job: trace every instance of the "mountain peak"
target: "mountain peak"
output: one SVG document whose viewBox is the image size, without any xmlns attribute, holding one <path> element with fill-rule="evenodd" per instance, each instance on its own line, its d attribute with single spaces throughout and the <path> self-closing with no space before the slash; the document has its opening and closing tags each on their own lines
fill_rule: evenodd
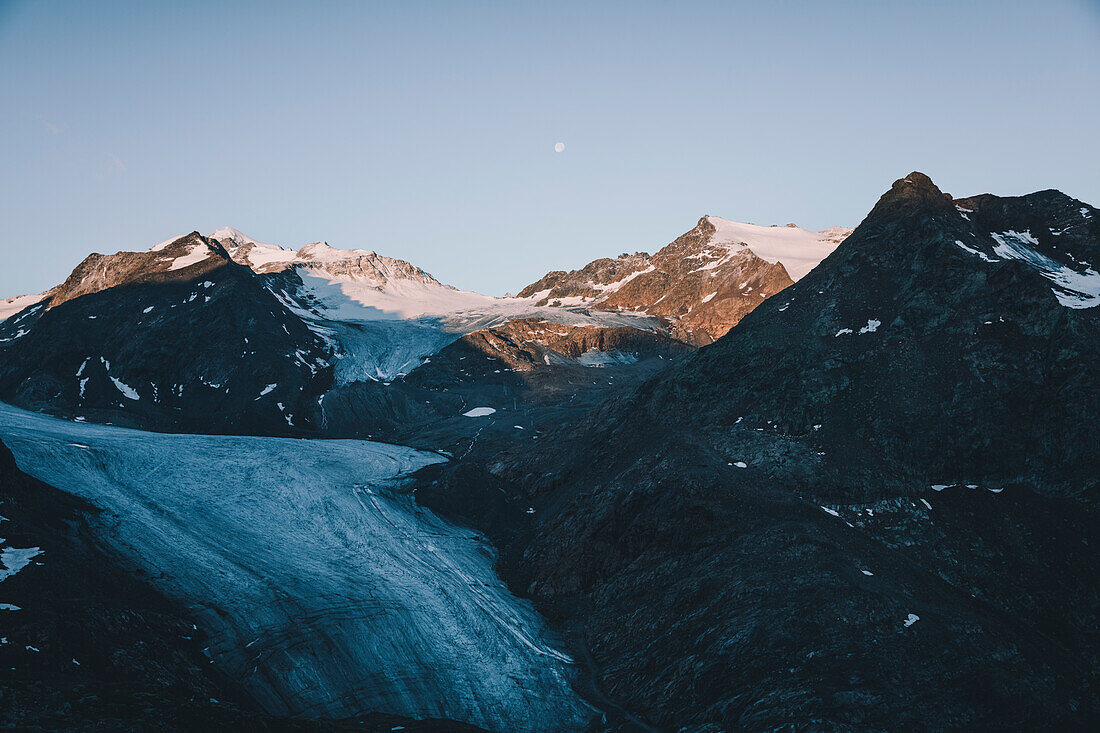
<svg viewBox="0 0 1100 733">
<path fill-rule="evenodd" d="M 893 186 L 897 187 L 901 185 L 906 185 L 922 187 L 929 187 L 938 190 L 929 176 L 919 171 L 913 171 L 903 178 L 894 182 Z"/>
<path fill-rule="evenodd" d="M 360 249 L 343 249 L 333 247 L 324 241 L 304 245 L 298 252 L 299 258 L 325 262 L 350 259 L 361 257 L 373 257 L 377 253 Z"/>
<path fill-rule="evenodd" d="M 914 171 L 903 178 L 896 180 L 888 191 L 884 193 L 870 213 L 867 218 L 892 217 L 902 216 L 919 211 L 923 213 L 935 213 L 936 208 L 948 212 L 954 209 L 953 200 L 950 195 L 941 191 L 926 174 Z"/>
<path fill-rule="evenodd" d="M 231 257 L 219 241 L 205 238 L 196 231 L 189 234 L 165 241 L 146 251 L 122 251 L 109 255 L 94 253 L 89 255 L 77 266 L 63 283 L 51 291 L 50 308 L 81 296 L 96 293 L 124 284 L 142 282 L 161 282 L 192 279 L 231 262 Z"/>
<path fill-rule="evenodd" d="M 903 178 L 897 180 L 893 183 L 889 193 L 900 196 L 913 197 L 921 197 L 946 198 L 950 201 L 950 196 L 939 189 L 928 175 L 915 170 Z"/>
<path fill-rule="evenodd" d="M 272 246 L 258 241 L 250 237 L 239 230 L 232 227 L 223 227 L 216 230 L 209 235 L 211 239 L 213 239 L 224 242 L 228 241 L 234 245 L 241 246 L 248 244 L 256 246 Z"/>
</svg>

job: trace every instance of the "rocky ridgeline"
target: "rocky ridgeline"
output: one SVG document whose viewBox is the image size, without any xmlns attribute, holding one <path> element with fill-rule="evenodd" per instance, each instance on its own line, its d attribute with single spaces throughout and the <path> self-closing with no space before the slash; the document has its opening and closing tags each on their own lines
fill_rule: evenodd
<svg viewBox="0 0 1100 733">
<path fill-rule="evenodd" d="M 616 259 L 597 259 L 577 271 L 554 271 L 519 292 L 520 297 L 537 297 L 543 305 L 584 304 L 594 309 L 644 312 L 661 318 L 674 336 L 690 344 L 705 345 L 720 337 L 767 298 L 789 286 L 794 281 L 783 264 L 783 253 L 769 261 L 752 250 L 756 241 L 767 240 L 777 228 L 800 234 L 791 243 L 817 250 L 816 260 L 823 258 L 851 231 L 840 227 L 812 234 L 792 225 L 782 228 L 735 224 L 704 216 L 693 229 L 652 255 L 643 252 L 621 255 Z M 716 223 L 736 226 L 733 238 L 723 235 Z"/>
<path fill-rule="evenodd" d="M 425 271 L 406 261 L 380 255 L 375 252 L 358 249 L 336 249 L 324 242 L 308 244 L 296 251 L 258 242 L 230 227 L 215 232 L 210 236 L 222 244 L 232 259 L 260 273 L 274 273 L 294 268 L 303 273 L 336 278 L 347 278 L 367 282 L 380 287 L 390 281 L 399 280 L 437 286 L 442 288 L 446 287 Z"/>
<path fill-rule="evenodd" d="M 512 320 L 498 327 L 478 331 L 464 336 L 460 341 L 472 346 L 487 357 L 500 361 L 515 370 L 524 371 L 541 368 L 566 360 L 580 361 L 586 358 L 607 359 L 609 363 L 628 361 L 651 356 L 672 357 L 691 351 L 687 345 L 663 333 L 627 327 L 571 326 L 534 318 Z"/>
<path fill-rule="evenodd" d="M 331 347 L 282 304 L 250 269 L 234 262 L 219 242 L 192 233 L 147 251 L 88 256 L 47 299 L 0 323 L 0 399 L 26 407 L 91 421 L 108 421 L 167 430 L 282 432 L 310 427 L 295 415 L 303 415 L 331 381 Z"/>
</svg>

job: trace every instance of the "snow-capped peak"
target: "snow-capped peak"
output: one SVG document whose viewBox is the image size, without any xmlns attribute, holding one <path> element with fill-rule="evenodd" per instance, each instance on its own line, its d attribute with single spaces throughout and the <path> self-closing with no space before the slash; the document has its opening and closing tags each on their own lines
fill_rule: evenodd
<svg viewBox="0 0 1100 733">
<path fill-rule="evenodd" d="M 250 245 L 265 247 L 273 247 L 276 245 L 269 245 L 258 241 L 246 235 L 242 232 L 232 227 L 223 227 L 216 230 L 209 235 L 212 239 L 220 240 L 223 244 L 230 243 L 237 246 Z"/>
<path fill-rule="evenodd" d="M 25 309 L 50 297 L 50 290 L 44 293 L 23 295 L 0 299 L 0 322 Z"/>
<path fill-rule="evenodd" d="M 333 247 L 324 241 L 307 244 L 296 251 L 271 244 L 259 242 L 231 227 L 225 227 L 210 234 L 224 246 L 234 260 L 259 272 L 276 272 L 294 266 L 312 275 L 336 281 L 366 281 L 377 287 L 393 280 L 407 280 L 438 287 L 445 287 L 423 270 L 405 261 L 379 255 L 375 252 L 361 249 L 342 249 Z"/>
<path fill-rule="evenodd" d="M 779 262 L 784 266 L 792 280 L 796 281 L 805 275 L 834 250 L 853 230 L 842 227 L 835 227 L 817 232 L 811 232 L 794 225 L 780 226 L 764 226 L 727 220 L 708 215 L 707 221 L 716 228 L 710 244 L 750 249 L 757 256 L 772 263 Z"/>
<path fill-rule="evenodd" d="M 276 245 L 260 242 L 231 227 L 224 227 L 211 233 L 209 237 L 220 242 L 233 259 L 239 263 L 247 265 L 255 269 L 263 267 L 272 263 L 287 263 L 293 260 L 295 256 L 295 251 L 289 249 L 285 249 Z"/>
<path fill-rule="evenodd" d="M 342 249 L 334 248 L 325 241 L 320 241 L 303 246 L 298 252 L 299 257 L 306 258 L 319 262 L 331 262 L 359 256 L 374 256 L 375 252 L 359 249 Z"/>
<path fill-rule="evenodd" d="M 159 243 L 150 248 L 148 251 L 160 251 L 165 249 L 174 242 L 187 236 L 188 235 L 184 234 L 170 238 Z"/>
</svg>

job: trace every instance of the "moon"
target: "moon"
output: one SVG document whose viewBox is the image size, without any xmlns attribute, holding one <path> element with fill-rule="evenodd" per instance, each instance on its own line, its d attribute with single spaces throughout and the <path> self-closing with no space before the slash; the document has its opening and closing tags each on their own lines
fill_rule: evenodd
<svg viewBox="0 0 1100 733">
<path fill-rule="evenodd" d="M 554 146 L 554 151 L 557 153 L 561 153 L 565 150 L 565 146 L 564 142 L 557 142 Z"/>
</svg>

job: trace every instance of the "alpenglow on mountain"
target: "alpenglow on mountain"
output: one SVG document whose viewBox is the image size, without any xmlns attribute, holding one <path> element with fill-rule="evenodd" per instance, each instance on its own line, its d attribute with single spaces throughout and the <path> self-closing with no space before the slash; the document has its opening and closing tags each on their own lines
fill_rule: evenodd
<svg viewBox="0 0 1100 733">
<path fill-rule="evenodd" d="M 762 301 L 798 280 L 830 253 L 853 230 L 837 227 L 819 232 L 809 232 L 793 225 L 767 227 L 733 222 L 710 216 L 700 219 L 697 226 L 651 256 L 643 252 L 596 260 L 579 270 L 552 272 L 520 291 L 519 296 L 533 298 L 546 305 L 584 305 L 593 309 L 642 312 L 664 319 L 672 333 L 688 343 L 705 344 L 719 338 Z"/>
<path fill-rule="evenodd" d="M 204 236 L 195 231 L 142 250 L 89 255 L 62 284 L 39 296 L 21 296 L 4 302 L 9 319 L 0 326 L 0 397 L 19 405 L 94 420 L 115 419 L 127 424 L 189 430 L 316 431 L 329 421 L 323 410 L 324 393 L 359 383 L 401 381 L 448 348 L 471 348 L 518 371 L 554 370 L 567 365 L 603 367 L 671 357 L 720 336 L 748 312 L 792 281 L 827 255 L 850 230 L 810 233 L 795 227 L 761 227 L 704 217 L 695 228 L 655 254 L 597 261 L 574 273 L 551 273 L 516 297 L 495 298 L 447 286 L 414 264 L 361 249 L 338 249 L 318 241 L 295 250 L 260 242 L 231 227 Z"/>
</svg>

